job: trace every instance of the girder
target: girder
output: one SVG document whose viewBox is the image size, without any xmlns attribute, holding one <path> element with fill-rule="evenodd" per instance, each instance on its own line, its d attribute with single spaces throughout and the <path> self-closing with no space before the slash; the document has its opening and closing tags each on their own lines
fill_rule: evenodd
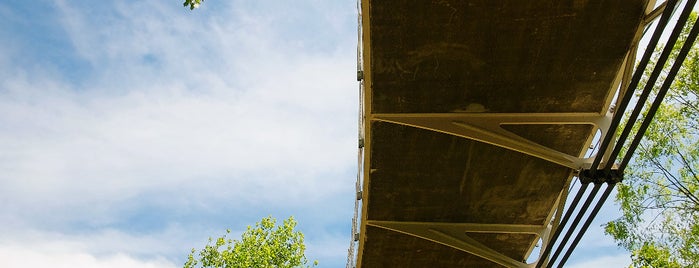
<svg viewBox="0 0 699 268">
<path fill-rule="evenodd" d="M 479 256 L 505 266 L 516 267 L 531 267 L 532 265 L 506 256 L 498 252 L 470 237 L 467 233 L 503 233 L 526 234 L 534 234 L 540 237 L 546 237 L 550 232 L 551 226 L 507 224 L 458 223 L 426 222 L 407 222 L 385 221 L 367 221 L 367 225 L 378 227 L 428 240 Z"/>
<path fill-rule="evenodd" d="M 592 161 L 594 156 L 588 157 L 575 156 L 538 144 L 505 129 L 501 126 L 509 125 L 591 125 L 603 135 L 607 133 L 612 114 L 608 113 L 601 115 L 597 113 L 448 113 L 444 114 L 436 113 L 410 114 L 404 113 L 402 114 L 372 114 L 372 120 L 381 121 L 410 126 L 448 134 L 478 141 L 526 154 L 574 169 L 588 168 Z"/>
</svg>

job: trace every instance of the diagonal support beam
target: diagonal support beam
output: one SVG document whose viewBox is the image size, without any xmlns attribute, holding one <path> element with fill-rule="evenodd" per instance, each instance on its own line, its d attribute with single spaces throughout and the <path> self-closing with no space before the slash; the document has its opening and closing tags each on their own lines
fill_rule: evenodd
<svg viewBox="0 0 699 268">
<path fill-rule="evenodd" d="M 646 14 L 643 19 L 641 24 L 642 26 L 646 26 L 652 22 L 660 16 L 663 12 L 667 5 L 667 1 L 665 1 L 659 5 L 652 10 L 646 13 Z M 652 8 L 652 4 L 647 7 Z"/>
<path fill-rule="evenodd" d="M 408 222 L 374 221 L 370 220 L 365 224 L 389 230 L 420 238 L 454 248 L 483 258 L 507 267 L 532 267 L 533 265 L 509 257 L 481 243 L 466 235 L 466 232 L 499 233 L 516 233 L 533 234 L 541 236 L 546 234 L 549 229 L 539 225 L 480 224 L 474 223 L 450 223 L 428 222 Z"/>
<path fill-rule="evenodd" d="M 460 223 L 438 222 L 412 222 L 390 221 L 386 221 L 368 220 L 367 224 L 377 227 L 381 227 L 387 229 L 408 231 L 429 228 L 434 228 L 459 232 L 490 233 L 514 233 L 533 234 L 541 236 L 545 230 L 544 226 L 540 225 L 505 224 L 493 224 L 471 223 Z"/>
<path fill-rule="evenodd" d="M 588 167 L 592 162 L 594 156 L 586 158 L 570 155 L 559 151 L 533 142 L 506 130 L 500 126 L 505 125 L 556 124 L 589 124 L 601 131 L 602 136 L 606 135 L 612 116 L 611 112 L 604 115 L 597 113 L 432 113 L 422 114 L 418 113 L 410 114 L 372 114 L 372 120 L 394 123 L 448 134 L 466 138 L 497 146 L 526 154 L 577 170 Z"/>
</svg>

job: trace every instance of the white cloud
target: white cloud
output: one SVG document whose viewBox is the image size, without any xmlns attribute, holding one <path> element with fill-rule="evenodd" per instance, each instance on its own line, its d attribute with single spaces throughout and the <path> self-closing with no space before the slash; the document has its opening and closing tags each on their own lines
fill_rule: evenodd
<svg viewBox="0 0 699 268">
<path fill-rule="evenodd" d="M 135 1 L 114 6 L 88 5 L 55 1 L 59 19 L 60 32 L 75 49 L 75 57 L 66 58 L 69 67 L 75 65 L 80 78 L 76 82 L 63 75 L 74 71 L 47 65 L 16 65 L 10 50 L 0 49 L 0 70 L 7 70 L 0 83 L 0 203 L 1 254 L 31 258 L 38 265 L 51 263 L 82 267 L 115 265 L 130 267 L 167 267 L 168 263 L 157 258 L 179 258 L 219 226 L 184 226 L 186 235 L 159 229 L 172 224 L 165 219 L 155 225 L 155 233 L 135 234 L 130 229 L 146 220 L 134 213 L 154 214 L 147 205 L 155 206 L 179 217 L 192 217 L 192 222 L 206 222 L 202 214 L 226 217 L 220 210 L 249 211 L 254 215 L 281 208 L 294 208 L 296 212 L 317 207 L 332 207 L 333 212 L 317 216 L 311 221 L 329 224 L 351 219 L 328 219 L 351 214 L 356 149 L 357 85 L 355 81 L 354 28 L 349 28 L 346 44 L 324 35 L 334 47 L 322 50 L 302 50 L 311 43 L 300 35 L 291 45 L 281 41 L 284 33 L 275 22 L 275 16 L 285 16 L 283 10 L 262 17 L 236 4 L 224 4 L 220 10 L 203 15 L 182 10 L 177 3 Z M 341 27 L 343 17 L 328 13 L 323 13 L 330 22 L 329 34 L 348 30 Z M 330 234 L 313 240 L 314 245 L 338 245 L 324 239 L 339 239 Z M 226 224 L 236 224 L 250 215 L 227 215 L 234 218 Z M 199 13 L 218 4 L 209 2 Z M 323 258 L 334 255 L 326 251 Z"/>
<path fill-rule="evenodd" d="M 76 197 L 107 198 L 137 193 L 142 189 L 192 183 L 202 183 L 209 179 L 225 177 L 253 184 L 254 177 L 243 178 L 236 175 L 267 177 L 263 185 L 289 184 L 285 190 L 312 191 L 319 174 L 345 169 L 352 164 L 356 135 L 348 134 L 354 131 L 353 114 L 322 105 L 320 98 L 310 96 L 309 89 L 299 89 L 300 96 L 276 94 L 262 90 L 233 99 L 211 95 L 200 95 L 183 92 L 160 94 L 135 92 L 116 98 L 75 99 L 70 96 L 42 96 L 22 93 L 0 100 L 0 119 L 9 130 L 0 134 L 4 138 L 0 142 L 3 176 L 3 192 L 18 199 L 67 198 Z M 279 77 L 281 84 L 298 87 L 299 81 Z M 315 86 L 318 95 L 324 95 L 321 89 Z M 33 91 L 25 87 L 22 92 Z M 54 196 L 63 192 L 67 196 Z M 304 186 L 298 190 L 294 185 Z"/>
<path fill-rule="evenodd" d="M 102 257 L 98 257 L 80 252 L 45 252 L 32 248 L 0 247 L 0 257 L 3 261 L 3 267 L 14 268 L 38 268 L 47 267 L 62 268 L 83 267 L 120 268 L 124 267 L 141 268 L 161 268 L 178 267 L 178 266 L 164 259 L 144 260 L 140 260 L 124 254 L 116 254 Z"/>
<path fill-rule="evenodd" d="M 130 235 L 116 230 L 106 230 L 93 234 L 68 235 L 66 234 L 27 230 L 23 230 L 18 233 L 8 233 L 4 229 L 0 246 L 0 257 L 3 261 L 3 267 L 108 267 L 154 267 L 178 267 L 171 261 L 165 258 L 165 254 L 173 250 L 173 245 L 165 243 L 163 239 L 177 239 L 179 231 L 175 227 L 160 233 L 141 236 Z M 148 251 L 147 257 L 136 257 Z"/>
<path fill-rule="evenodd" d="M 116 6 L 121 20 L 96 27 L 89 16 L 58 0 L 58 5 L 64 13 L 64 24 L 79 53 L 102 72 L 78 91 L 58 78 L 26 75 L 5 81 L 6 93 L 0 101 L 0 120 L 6 127 L 0 143 L 3 175 L 2 193 L 29 202 L 61 200 L 65 203 L 128 198 L 149 189 L 212 183 L 211 188 L 219 188 L 223 177 L 232 180 L 238 194 L 250 198 L 311 196 L 319 192 L 316 185 L 340 190 L 319 175 L 345 170 L 353 165 L 356 139 L 356 84 L 352 82 L 354 55 L 340 54 L 324 55 L 298 54 L 272 49 L 276 41 L 259 30 L 268 26 L 253 25 L 242 30 L 223 24 L 213 24 L 221 19 L 210 19 L 211 27 L 196 32 L 193 19 L 182 18 L 162 21 L 168 8 L 155 4 L 133 7 Z M 156 53 L 165 63 L 161 68 L 140 74 L 144 67 L 127 65 L 145 53 Z M 189 51 L 178 50 L 190 33 L 215 51 L 195 51 L 194 56 L 184 57 Z M 252 42 L 237 46 L 244 51 L 233 54 L 224 47 L 237 42 Z M 276 193 L 264 196 L 250 193 L 250 187 L 259 187 Z M 206 53 L 213 53 L 221 61 L 210 64 Z M 175 77 L 169 75 L 190 69 L 197 70 Z M 245 66 L 245 69 L 218 69 L 223 66 Z M 265 24 L 243 17 L 247 24 Z M 143 12 L 161 15 L 156 18 L 145 16 Z"/>
</svg>

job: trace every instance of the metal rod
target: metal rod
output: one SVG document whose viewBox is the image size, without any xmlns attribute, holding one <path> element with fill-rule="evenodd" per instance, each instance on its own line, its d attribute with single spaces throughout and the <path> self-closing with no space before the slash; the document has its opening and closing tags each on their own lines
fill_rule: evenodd
<svg viewBox="0 0 699 268">
<path fill-rule="evenodd" d="M 671 54 L 674 46 L 685 25 L 694 5 L 697 0 L 689 0 L 682 12 L 668 40 L 668 43 L 664 46 L 663 50 L 654 67 L 634 108 L 608 160 L 608 163 L 613 163 L 616 159 L 624 146 L 624 142 L 628 137 L 650 94 L 663 69 L 663 67 Z M 611 165 L 607 165 L 607 169 L 611 169 Z"/>
<path fill-rule="evenodd" d="M 573 222 L 566 232 L 566 233 L 563 239 L 552 256 L 551 259 L 547 265 L 547 268 L 551 267 L 565 246 L 583 216 L 589 207 L 591 203 L 595 198 L 602 184 L 595 184 L 592 190 L 588 196 Z"/>
<path fill-rule="evenodd" d="M 689 34 L 669 72 L 666 79 L 662 85 L 654 101 L 642 123 L 623 159 L 619 167 L 622 172 L 629 162 L 651 122 L 676 76 L 692 46 L 699 33 L 699 28 L 696 22 L 695 22 L 690 33 Z"/>
<path fill-rule="evenodd" d="M 536 268 L 540 268 L 541 267 L 551 251 L 553 246 L 560 235 L 563 229 L 572 215 L 573 212 L 577 206 L 584 193 L 589 185 L 589 183 L 583 183 L 578 191 L 566 213 L 559 225 L 554 234 L 549 241 L 545 249 L 539 258 L 539 260 L 537 263 Z"/>
<path fill-rule="evenodd" d="M 558 267 L 563 267 L 566 262 L 580 241 L 582 237 L 585 233 L 596 216 L 604 203 L 605 203 L 616 183 L 612 183 L 608 185 L 603 194 L 591 212 L 591 213 L 583 225 L 570 246 L 567 250 L 560 262 Z"/>
<path fill-rule="evenodd" d="M 622 118 L 623 114 L 633 95 L 632 93 L 637 86 L 643 74 L 645 68 L 650 60 L 652 53 L 660 38 L 664 29 L 667 24 L 672 13 L 673 9 L 677 2 L 677 0 L 668 0 L 667 7 L 666 7 L 650 40 L 642 58 L 623 97 L 616 110 L 608 131 L 602 141 L 599 152 L 605 152 L 611 141 Z M 597 170 L 604 154 L 598 154 L 595 158 L 590 168 L 593 173 Z"/>
</svg>

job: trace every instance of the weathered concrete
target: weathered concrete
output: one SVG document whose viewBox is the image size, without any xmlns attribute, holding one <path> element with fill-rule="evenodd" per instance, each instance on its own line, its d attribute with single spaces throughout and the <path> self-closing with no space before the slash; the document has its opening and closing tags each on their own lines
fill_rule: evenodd
<svg viewBox="0 0 699 268">
<path fill-rule="evenodd" d="M 372 221 L 505 224 L 547 225 L 574 170 L 530 155 L 461 137 L 411 126 L 373 120 L 373 114 L 426 113 L 596 113 L 605 114 L 628 52 L 638 32 L 648 2 L 640 0 L 603 1 L 585 0 L 553 1 L 483 1 L 413 0 L 379 1 L 363 0 L 363 4 L 366 140 L 363 211 L 358 267 L 501 267 L 496 263 L 464 251 L 402 232 L 367 225 Z M 574 156 L 583 154 L 595 129 L 591 124 L 514 124 L 501 127 L 538 144 Z M 538 235 L 525 233 L 463 232 L 466 236 L 515 260 L 522 261 L 536 242 Z"/>
</svg>

